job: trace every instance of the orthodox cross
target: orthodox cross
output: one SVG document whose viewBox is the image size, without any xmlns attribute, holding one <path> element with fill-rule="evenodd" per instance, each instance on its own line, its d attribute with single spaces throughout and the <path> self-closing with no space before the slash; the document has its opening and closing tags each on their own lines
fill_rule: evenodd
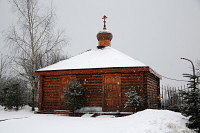
<svg viewBox="0 0 200 133">
<path fill-rule="evenodd" d="M 103 30 L 106 30 L 106 21 L 107 17 L 104 15 L 102 19 L 103 19 L 104 25 Z"/>
</svg>

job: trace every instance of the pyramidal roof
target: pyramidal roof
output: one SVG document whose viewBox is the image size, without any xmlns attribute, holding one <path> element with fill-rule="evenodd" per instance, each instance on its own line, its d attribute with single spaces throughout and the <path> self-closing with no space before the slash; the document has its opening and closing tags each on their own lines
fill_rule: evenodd
<svg viewBox="0 0 200 133">
<path fill-rule="evenodd" d="M 104 24 L 103 31 L 99 32 L 97 35 L 98 44 L 97 48 L 93 50 L 89 50 L 83 53 L 65 60 L 61 61 L 57 63 L 38 70 L 36 71 L 43 71 L 62 70 L 81 69 L 86 69 L 105 68 L 124 67 L 146 67 L 148 66 L 118 51 L 113 48 L 111 48 L 111 41 L 113 37 L 112 33 L 108 32 L 107 28 L 106 27 L 106 18 L 108 18 L 104 15 L 102 19 Z"/>
<path fill-rule="evenodd" d="M 41 69 L 37 70 L 38 71 L 42 71 L 61 70 L 80 69 L 85 69 L 104 68 L 123 67 L 147 67 L 147 65 L 146 65 L 141 62 L 130 57 L 115 49 L 110 47 L 111 46 L 107 46 L 105 47 L 100 49 L 96 48 L 98 49 L 89 50 L 83 53 L 65 60 L 59 62 Z"/>
</svg>

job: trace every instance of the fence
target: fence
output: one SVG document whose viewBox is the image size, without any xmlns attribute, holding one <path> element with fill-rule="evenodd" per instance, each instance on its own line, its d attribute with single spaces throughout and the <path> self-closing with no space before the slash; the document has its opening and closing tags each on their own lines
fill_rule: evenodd
<svg viewBox="0 0 200 133">
<path fill-rule="evenodd" d="M 184 91 L 190 91 L 190 90 L 187 85 L 183 85 L 185 86 L 175 87 L 165 86 L 161 86 L 160 92 L 161 96 L 161 108 L 164 109 L 168 109 L 176 111 L 178 111 L 178 107 L 182 104 L 183 104 L 183 97 L 181 92 Z"/>
</svg>

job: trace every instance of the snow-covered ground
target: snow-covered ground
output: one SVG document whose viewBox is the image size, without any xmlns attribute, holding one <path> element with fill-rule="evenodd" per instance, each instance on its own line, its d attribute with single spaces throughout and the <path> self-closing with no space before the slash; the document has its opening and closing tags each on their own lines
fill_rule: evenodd
<svg viewBox="0 0 200 133">
<path fill-rule="evenodd" d="M 185 126 L 187 119 L 179 113 L 166 110 L 158 110 L 148 109 L 134 114 L 129 116 L 117 118 L 109 115 L 109 116 L 90 117 L 90 115 L 85 115 L 82 117 L 72 117 L 59 115 L 41 114 L 33 114 L 30 110 L 29 106 L 19 111 L 4 111 L 2 107 L 0 107 L 0 133 L 194 133 Z"/>
</svg>

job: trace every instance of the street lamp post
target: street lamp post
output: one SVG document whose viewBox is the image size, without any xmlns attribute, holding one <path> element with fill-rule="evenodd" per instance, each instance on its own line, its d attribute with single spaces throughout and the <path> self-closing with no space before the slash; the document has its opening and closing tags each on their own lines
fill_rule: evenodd
<svg viewBox="0 0 200 133">
<path fill-rule="evenodd" d="M 186 60 L 190 62 L 191 62 L 193 70 L 193 76 L 195 76 L 195 69 L 194 65 L 192 61 L 186 58 L 182 58 L 180 59 Z"/>
<path fill-rule="evenodd" d="M 198 79 L 195 74 L 195 70 L 194 65 L 192 61 L 186 58 L 181 58 L 181 59 L 189 61 L 192 65 L 193 72 L 193 76 L 194 82 L 193 83 L 194 87 L 193 85 L 194 90 L 192 91 L 196 92 L 196 84 L 197 86 L 196 82 L 196 77 L 197 79 L 197 83 L 198 81 Z M 198 104 L 195 102 L 194 105 L 195 106 Z"/>
<path fill-rule="evenodd" d="M 181 58 L 181 59 L 189 61 L 192 65 L 193 71 L 194 83 L 194 87 L 193 85 L 194 89 L 194 93 L 196 90 L 196 78 L 197 78 L 197 82 L 198 82 L 198 78 L 196 77 L 195 73 L 195 69 L 194 65 L 192 61 L 186 58 Z"/>
</svg>

